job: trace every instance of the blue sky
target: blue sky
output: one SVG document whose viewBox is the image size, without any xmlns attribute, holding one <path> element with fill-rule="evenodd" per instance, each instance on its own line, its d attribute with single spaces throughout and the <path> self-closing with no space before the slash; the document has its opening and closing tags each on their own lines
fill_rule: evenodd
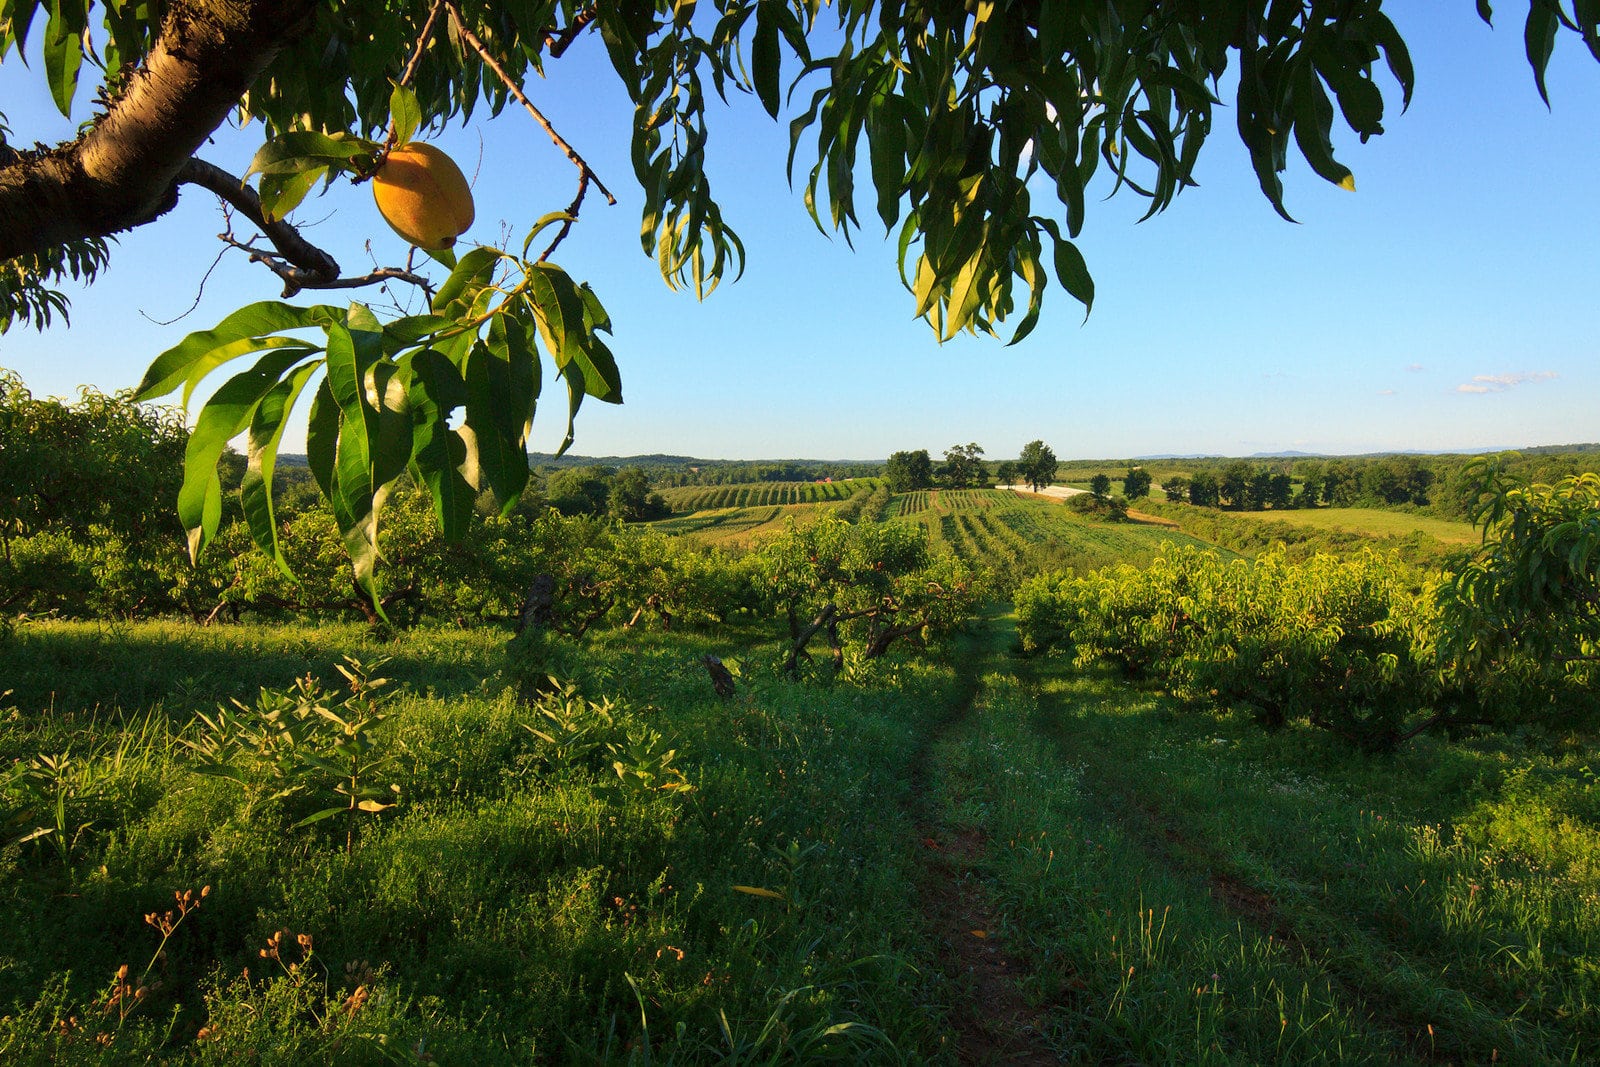
<svg viewBox="0 0 1600 1067">
<path fill-rule="evenodd" d="M 1017 347 L 966 337 L 938 346 L 897 279 L 893 248 L 869 225 L 851 249 L 818 233 L 783 174 L 788 131 L 747 98 L 714 119 L 708 167 L 725 213 L 750 252 L 745 277 L 702 302 L 667 289 L 637 243 L 640 199 L 627 157 L 628 104 L 595 39 L 580 42 L 528 91 L 621 199 L 615 208 L 593 196 L 557 259 L 577 278 L 590 280 L 612 313 L 626 405 L 588 404 L 580 415 L 575 452 L 593 455 L 659 452 L 715 457 L 881 458 L 891 451 L 978 441 L 991 457 L 1014 456 L 1024 442 L 1041 437 L 1063 458 L 1169 453 L 1346 452 L 1522 446 L 1599 440 L 1600 195 L 1600 70 L 1574 37 L 1561 39 L 1549 78 L 1552 110 L 1537 98 L 1511 6 L 1493 31 L 1477 20 L 1471 3 L 1416 0 L 1389 5 L 1414 57 L 1418 86 L 1410 111 L 1400 114 L 1398 88 L 1386 82 L 1387 133 L 1363 146 L 1347 136 L 1338 154 L 1356 172 L 1357 193 L 1334 189 L 1292 159 L 1285 198 L 1299 225 L 1281 221 L 1260 194 L 1224 107 L 1192 188 L 1167 213 L 1138 225 L 1144 202 L 1131 194 L 1092 204 L 1081 245 L 1098 285 L 1093 315 L 1052 289 L 1039 330 Z M 82 382 L 108 390 L 132 386 L 155 354 L 243 303 L 279 295 L 272 276 L 230 254 L 208 278 L 197 309 L 172 326 L 157 325 L 188 310 L 217 251 L 221 219 L 212 197 L 191 188 L 168 219 L 122 238 L 100 283 L 73 296 L 72 325 L 37 334 L 19 326 L 0 339 L 0 365 L 16 370 L 37 394 L 71 396 Z M 524 111 L 437 137 L 475 180 L 478 222 L 469 236 L 491 241 L 570 201 L 575 175 Z M 349 271 L 402 259 L 403 245 L 379 219 L 366 189 L 339 185 L 297 214 Z M 37 74 L 12 59 L 0 66 L 0 103 L 18 144 L 70 136 Z M 202 156 L 241 173 L 261 132 L 224 130 Z M 531 448 L 553 448 L 564 428 L 560 399 L 548 393 Z"/>
</svg>

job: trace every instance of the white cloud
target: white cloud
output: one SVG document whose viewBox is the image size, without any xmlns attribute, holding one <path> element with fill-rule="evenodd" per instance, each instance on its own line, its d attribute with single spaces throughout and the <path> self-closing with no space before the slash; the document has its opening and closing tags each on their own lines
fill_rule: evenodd
<svg viewBox="0 0 1600 1067">
<path fill-rule="evenodd" d="M 1495 375 L 1477 375 L 1469 382 L 1458 385 L 1456 391 L 1461 393 L 1480 394 L 1505 392 L 1516 386 L 1529 382 L 1543 381 L 1557 378 L 1558 374 L 1551 371 L 1524 372 Z"/>
<path fill-rule="evenodd" d="M 1405 370 L 1411 373 L 1420 373 L 1426 369 L 1421 363 L 1413 363 L 1406 366 Z"/>
<path fill-rule="evenodd" d="M 1378 391 L 1377 395 L 1382 396 L 1391 396 L 1396 395 L 1397 390 L 1391 389 L 1384 389 Z"/>
</svg>

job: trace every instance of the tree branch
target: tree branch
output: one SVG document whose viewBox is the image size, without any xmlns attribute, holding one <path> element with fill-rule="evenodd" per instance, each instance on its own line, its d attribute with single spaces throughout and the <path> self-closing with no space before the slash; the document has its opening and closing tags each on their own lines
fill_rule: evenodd
<svg viewBox="0 0 1600 1067">
<path fill-rule="evenodd" d="M 314 0 L 181 0 L 170 5 L 158 39 L 125 90 L 78 139 L 52 149 L 18 153 L 0 165 L 0 260 L 47 249 L 78 239 L 107 236 L 155 220 L 175 206 L 179 176 L 192 156 L 221 124 L 272 59 L 307 26 L 317 6 Z"/>
<path fill-rule="evenodd" d="M 339 278 L 340 267 L 331 255 L 306 241 L 294 226 L 282 220 L 268 220 L 255 190 L 220 168 L 197 158 L 190 158 L 179 172 L 178 184 L 195 184 L 212 192 L 243 214 L 270 240 L 283 260 L 297 268 L 304 276 L 299 288 L 311 288 L 315 280 L 330 282 Z"/>
<path fill-rule="evenodd" d="M 595 8 L 589 7 L 579 12 L 570 23 L 559 31 L 554 31 L 546 35 L 544 42 L 551 58 L 560 59 L 580 33 L 597 18 L 598 13 Z"/>
<path fill-rule="evenodd" d="M 310 289 L 325 290 L 359 288 L 388 281 L 403 281 L 421 288 L 432 299 L 434 289 L 430 280 L 403 268 L 379 268 L 365 275 L 350 277 L 327 277 L 295 266 L 280 255 L 256 248 L 252 241 L 242 242 L 226 232 L 218 235 L 225 244 L 250 253 L 250 261 L 264 265 L 284 282 L 284 297 L 289 299 L 301 291 Z"/>
<path fill-rule="evenodd" d="M 617 200 L 590 166 L 560 134 L 507 73 L 484 44 L 465 23 L 456 5 L 448 0 L 444 0 L 444 7 L 462 40 L 477 53 L 481 60 L 498 78 L 512 96 L 532 115 L 558 148 L 579 171 L 579 187 L 568 213 L 574 215 L 581 206 L 589 181 L 593 183 L 612 206 Z M 541 262 L 547 259 L 570 231 L 570 218 L 558 232 L 555 238 L 540 258 Z M 581 14 L 563 33 L 571 32 L 575 36 L 587 23 Z M 566 44 L 561 44 L 561 51 L 565 50 Z M 552 56 L 561 54 L 552 50 Z"/>
</svg>

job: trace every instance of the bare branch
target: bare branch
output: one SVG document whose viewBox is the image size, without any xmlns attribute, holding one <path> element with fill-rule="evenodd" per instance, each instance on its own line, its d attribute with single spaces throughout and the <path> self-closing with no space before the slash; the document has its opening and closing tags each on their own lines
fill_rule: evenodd
<svg viewBox="0 0 1600 1067">
<path fill-rule="evenodd" d="M 579 171 L 579 186 L 577 195 L 568 214 L 575 214 L 584 197 L 587 185 L 591 180 L 612 206 L 617 200 L 589 165 L 559 133 L 526 95 L 516 81 L 509 76 L 483 43 L 466 25 L 457 7 L 448 0 L 443 0 L 444 7 L 462 40 L 477 53 L 484 64 L 497 76 L 508 91 L 536 120 L 558 148 Z M 571 224 L 566 222 L 540 260 L 548 257 L 569 231 Z M 583 18 L 581 14 L 574 24 Z"/>
<path fill-rule="evenodd" d="M 434 291 L 431 280 L 403 268 L 386 267 L 377 269 L 363 276 L 327 278 L 295 266 L 280 255 L 256 247 L 253 241 L 240 241 L 227 231 L 217 236 L 227 245 L 248 252 L 250 261 L 264 265 L 284 282 L 284 297 L 289 298 L 304 290 L 326 290 L 360 288 L 389 281 L 402 281 L 422 289 L 431 299 Z"/>
<path fill-rule="evenodd" d="M 400 79 L 400 85 L 409 85 L 428 43 L 440 12 L 444 6 L 444 0 L 436 0 L 419 35 L 414 49 Z"/>
<path fill-rule="evenodd" d="M 598 13 L 595 8 L 589 7 L 578 13 L 568 25 L 560 30 L 546 35 L 544 42 L 551 58 L 560 59 L 579 34 L 594 21 Z"/>
<path fill-rule="evenodd" d="M 306 241 L 295 227 L 283 220 L 268 220 L 256 192 L 237 178 L 216 166 L 196 158 L 191 158 L 179 173 L 179 184 L 195 184 L 212 192 L 231 205 L 261 230 L 277 250 L 281 258 L 306 277 L 329 281 L 339 278 L 340 265 L 328 253 Z M 300 288 L 310 288 L 309 284 L 302 284 Z"/>
</svg>

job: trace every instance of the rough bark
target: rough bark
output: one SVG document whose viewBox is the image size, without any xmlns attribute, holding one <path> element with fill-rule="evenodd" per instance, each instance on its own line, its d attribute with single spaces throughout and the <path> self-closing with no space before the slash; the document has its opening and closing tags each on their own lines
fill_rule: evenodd
<svg viewBox="0 0 1600 1067">
<path fill-rule="evenodd" d="M 702 656 L 701 662 L 709 674 L 714 690 L 718 696 L 726 700 L 734 696 L 736 691 L 734 678 L 730 672 L 719 657 L 708 653 Z"/>
<path fill-rule="evenodd" d="M 50 248 L 75 239 L 106 236 L 153 221 L 176 204 L 178 180 L 190 158 L 219 126 L 278 52 L 309 25 L 315 0 L 178 0 L 169 10 L 157 42 L 124 91 L 80 138 L 52 150 L 15 153 L 0 166 L 0 260 Z"/>
<path fill-rule="evenodd" d="M 553 624 L 556 583 L 554 576 L 542 573 L 535 576 L 530 584 L 518 614 L 516 633 L 519 637 L 527 629 L 542 630 L 550 628 Z"/>
</svg>

